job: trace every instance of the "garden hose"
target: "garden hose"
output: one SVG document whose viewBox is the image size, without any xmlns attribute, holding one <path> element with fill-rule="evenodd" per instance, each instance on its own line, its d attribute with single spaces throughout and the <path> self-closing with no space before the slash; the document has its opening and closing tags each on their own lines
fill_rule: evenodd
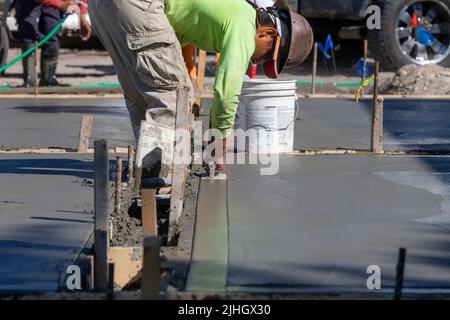
<svg viewBox="0 0 450 320">
<path fill-rule="evenodd" d="M 34 47 L 35 46 L 31 47 L 8 63 L 1 67 L 0 68 L 0 73 L 4 72 L 6 70 L 12 66 L 19 61 L 25 58 L 29 55 L 34 52 L 36 48 Z M 44 44 L 59 31 L 66 19 L 68 15 L 64 14 L 61 20 L 44 38 L 38 42 L 37 46 L 38 48 L 42 46 Z"/>
</svg>

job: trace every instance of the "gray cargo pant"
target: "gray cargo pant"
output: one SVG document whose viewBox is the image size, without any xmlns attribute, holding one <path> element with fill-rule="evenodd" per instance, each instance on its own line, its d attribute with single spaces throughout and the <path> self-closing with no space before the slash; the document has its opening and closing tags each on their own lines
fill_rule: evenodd
<svg viewBox="0 0 450 320">
<path fill-rule="evenodd" d="M 122 87 L 136 141 L 139 142 L 139 137 L 141 121 L 151 121 L 163 126 L 175 127 L 176 98 L 176 90 L 179 85 L 190 87 L 192 92 L 192 86 L 184 62 L 180 45 L 173 29 L 164 13 L 164 0 L 89 0 L 89 13 L 94 31 L 110 55 Z"/>
</svg>

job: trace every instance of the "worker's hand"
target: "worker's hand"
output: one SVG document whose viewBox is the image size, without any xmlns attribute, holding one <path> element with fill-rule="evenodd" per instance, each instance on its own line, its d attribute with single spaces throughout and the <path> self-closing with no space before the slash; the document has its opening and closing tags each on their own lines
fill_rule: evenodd
<svg viewBox="0 0 450 320">
<path fill-rule="evenodd" d="M 78 8 L 76 1 L 72 0 L 60 0 L 57 6 L 60 11 L 64 12 L 68 11 L 69 7 L 74 8 L 75 5 Z M 70 13 L 72 13 L 71 11 Z"/>
<path fill-rule="evenodd" d="M 90 23 L 88 19 L 87 18 L 87 14 L 81 14 L 80 17 L 80 38 L 84 41 L 85 41 L 89 40 L 92 34 L 92 28 Z"/>
</svg>

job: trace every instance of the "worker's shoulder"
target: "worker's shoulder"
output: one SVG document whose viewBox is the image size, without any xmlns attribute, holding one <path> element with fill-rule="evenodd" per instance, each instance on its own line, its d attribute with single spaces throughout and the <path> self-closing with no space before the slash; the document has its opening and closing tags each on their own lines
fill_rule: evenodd
<svg viewBox="0 0 450 320">
<path fill-rule="evenodd" d="M 254 26 L 256 31 L 256 10 L 244 0 L 223 0 L 225 4 L 228 3 L 229 5 L 227 12 L 227 21 L 231 24 L 238 26 L 242 26 L 246 24 Z"/>
<path fill-rule="evenodd" d="M 256 10 L 245 0 L 222 0 L 223 5 L 227 6 L 236 18 L 237 17 L 246 18 L 250 18 L 255 17 L 256 13 Z"/>
<path fill-rule="evenodd" d="M 207 15 L 221 16 L 228 18 L 246 18 L 250 19 L 256 15 L 255 9 L 245 0 L 185 0 L 188 7 L 189 5 L 193 7 Z M 176 1 L 174 0 L 165 0 L 168 1 Z"/>
</svg>

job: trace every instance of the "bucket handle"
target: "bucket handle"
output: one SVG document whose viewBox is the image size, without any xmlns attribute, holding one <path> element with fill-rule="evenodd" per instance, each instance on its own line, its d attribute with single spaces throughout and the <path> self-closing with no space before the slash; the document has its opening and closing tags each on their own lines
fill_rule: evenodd
<svg viewBox="0 0 450 320">
<path fill-rule="evenodd" d="M 256 119 L 254 118 L 246 112 L 245 108 L 242 108 L 242 109 L 245 114 L 245 115 L 258 124 L 251 127 L 252 128 L 247 128 L 249 129 L 257 127 L 262 127 L 267 131 L 283 131 L 288 129 L 296 120 L 297 119 L 300 108 L 297 95 L 296 96 L 295 102 L 296 108 L 296 110 L 294 118 L 286 127 L 280 128 L 270 128 Z"/>
</svg>

